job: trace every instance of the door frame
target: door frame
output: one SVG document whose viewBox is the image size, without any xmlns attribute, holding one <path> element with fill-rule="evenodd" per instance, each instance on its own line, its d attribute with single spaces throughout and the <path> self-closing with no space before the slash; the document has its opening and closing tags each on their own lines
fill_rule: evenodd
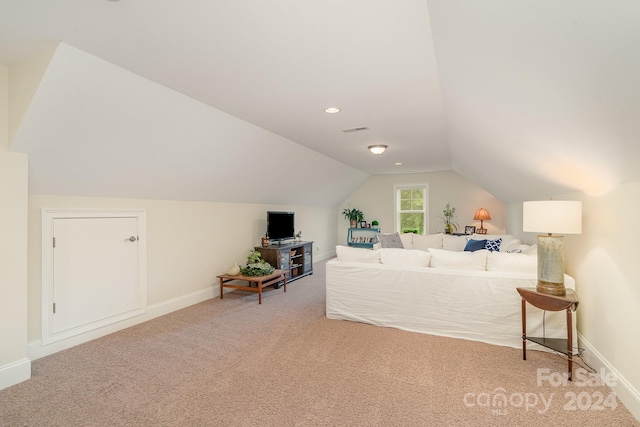
<svg viewBox="0 0 640 427">
<path fill-rule="evenodd" d="M 146 238 L 146 211 L 142 210 L 66 210 L 42 209 L 42 321 L 41 342 L 43 346 L 63 340 L 94 330 L 143 314 L 147 313 Z M 124 313 L 104 318 L 57 333 L 53 333 L 53 293 L 54 289 L 53 272 L 54 257 L 53 253 L 54 219 L 82 219 L 85 218 L 136 218 L 138 226 L 137 234 L 138 238 L 137 246 L 138 276 L 138 306 Z"/>
</svg>

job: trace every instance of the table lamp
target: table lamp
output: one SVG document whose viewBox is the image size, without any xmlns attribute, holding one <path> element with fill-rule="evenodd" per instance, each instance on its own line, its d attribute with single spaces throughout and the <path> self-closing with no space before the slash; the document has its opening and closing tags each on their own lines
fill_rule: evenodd
<svg viewBox="0 0 640 427">
<path fill-rule="evenodd" d="M 546 201 L 531 201 L 523 203 L 523 231 L 527 232 L 548 233 L 537 235 L 538 274 L 537 291 L 546 294 L 561 296 L 567 295 L 564 283 L 564 237 L 553 233 L 572 234 L 580 234 L 582 225 L 582 203 L 578 201 L 563 201 L 550 200 Z"/>
<path fill-rule="evenodd" d="M 491 220 L 491 218 L 487 210 L 483 208 L 481 208 L 476 211 L 473 220 L 480 220 L 481 222 L 480 229 L 479 227 L 476 231 L 477 234 L 487 234 L 487 230 L 483 226 L 483 221 L 486 220 Z"/>
</svg>

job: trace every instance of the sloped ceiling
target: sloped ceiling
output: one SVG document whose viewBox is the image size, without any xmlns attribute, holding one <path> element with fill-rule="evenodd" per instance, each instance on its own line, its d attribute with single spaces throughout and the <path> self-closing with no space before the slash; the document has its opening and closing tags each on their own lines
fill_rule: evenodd
<svg viewBox="0 0 640 427">
<path fill-rule="evenodd" d="M 30 153 L 30 191 L 39 193 L 232 201 L 268 203 L 336 204 L 372 174 L 454 170 L 506 202 L 545 197 L 566 191 L 582 190 L 592 194 L 603 193 L 620 183 L 640 180 L 640 169 L 633 164 L 640 153 L 640 78 L 640 7 L 635 1 L 561 1 L 381 0 L 302 2 L 298 0 L 257 0 L 174 2 L 163 0 L 80 1 L 4 0 L 0 6 L 0 61 L 11 67 L 53 42 L 62 41 L 17 133 L 11 148 Z M 366 146 L 379 143 L 390 146 L 381 157 L 368 154 Z M 327 115 L 322 110 L 330 105 L 342 108 L 339 114 Z M 287 188 L 266 185 L 264 174 Z M 307 177 L 304 186 L 290 177 L 299 173 Z M 366 131 L 345 134 L 342 129 L 369 127 Z"/>
</svg>

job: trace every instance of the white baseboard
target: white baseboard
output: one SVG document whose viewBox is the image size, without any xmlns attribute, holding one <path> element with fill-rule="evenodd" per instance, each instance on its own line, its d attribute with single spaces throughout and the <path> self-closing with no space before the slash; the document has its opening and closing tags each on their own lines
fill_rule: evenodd
<svg viewBox="0 0 640 427">
<path fill-rule="evenodd" d="M 127 328 L 153 319 L 161 316 L 219 296 L 219 287 L 214 285 L 209 289 L 198 291 L 157 304 L 148 307 L 145 313 L 122 321 L 65 339 L 42 346 L 41 340 L 35 340 L 28 343 L 28 355 L 31 360 L 35 360 L 92 340 Z M 335 249 L 334 251 L 316 255 L 315 261 L 320 261 L 335 256 Z"/>
<path fill-rule="evenodd" d="M 335 248 L 334 250 L 322 253 L 314 254 L 314 263 L 317 262 L 322 261 L 326 259 L 331 258 L 336 256 L 336 253 Z"/>
<path fill-rule="evenodd" d="M 23 359 L 14 363 L 0 367 L 0 390 L 27 380 L 31 378 L 31 360 L 27 359 Z"/>
<path fill-rule="evenodd" d="M 217 286 L 212 286 L 211 288 L 198 291 L 157 304 L 148 307 L 145 313 L 104 327 L 46 345 L 42 345 L 41 340 L 32 341 L 28 343 L 28 355 L 31 360 L 35 360 L 92 340 L 127 328 L 153 319 L 158 317 L 190 306 L 207 300 L 219 295 L 219 291 Z"/>
<path fill-rule="evenodd" d="M 640 421 L 640 394 L 603 356 L 578 332 L 579 344 L 586 349 L 583 355 L 584 360 L 593 368 L 600 373 L 605 372 L 608 374 L 612 374 L 616 377 L 615 384 L 611 388 L 619 399 L 637 420 Z"/>
</svg>

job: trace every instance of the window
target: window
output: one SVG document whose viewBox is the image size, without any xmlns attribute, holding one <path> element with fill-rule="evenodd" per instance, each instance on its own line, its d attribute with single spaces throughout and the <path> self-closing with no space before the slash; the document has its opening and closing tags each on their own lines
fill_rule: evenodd
<svg viewBox="0 0 640 427">
<path fill-rule="evenodd" d="M 409 233 L 424 234 L 428 230 L 427 199 L 427 184 L 415 184 L 417 185 L 395 186 L 396 200 L 396 231 L 403 233 Z"/>
</svg>

